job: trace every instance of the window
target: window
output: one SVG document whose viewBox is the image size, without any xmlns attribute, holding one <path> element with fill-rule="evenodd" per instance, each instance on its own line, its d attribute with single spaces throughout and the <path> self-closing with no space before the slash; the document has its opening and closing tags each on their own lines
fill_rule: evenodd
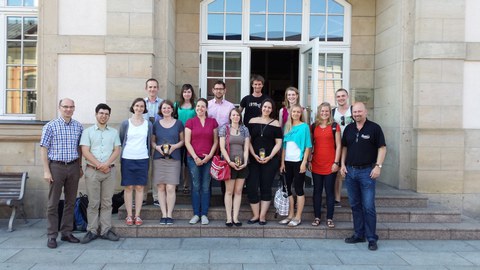
<svg viewBox="0 0 480 270">
<path fill-rule="evenodd" d="M 0 108 L 0 115 L 7 118 L 16 117 L 27 117 L 32 118 L 36 112 L 37 92 L 37 69 L 38 65 L 37 60 L 38 24 L 37 10 L 31 7 L 37 7 L 37 0 L 8 0 L 5 7 L 0 7 L 0 46 L 3 48 L 0 57 L 2 63 L 1 72 L 6 75 L 0 81 L 0 87 L 1 91 L 0 98 L 2 105 Z"/>
<path fill-rule="evenodd" d="M 242 40 L 242 0 L 216 0 L 208 5 L 208 40 Z"/>
</svg>

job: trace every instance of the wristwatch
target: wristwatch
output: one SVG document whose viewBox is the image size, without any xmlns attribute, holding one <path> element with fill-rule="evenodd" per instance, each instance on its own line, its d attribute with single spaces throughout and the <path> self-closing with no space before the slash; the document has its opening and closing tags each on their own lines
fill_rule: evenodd
<svg viewBox="0 0 480 270">
<path fill-rule="evenodd" d="M 377 167 L 382 168 L 382 164 L 375 164 L 375 166 L 379 166 Z"/>
</svg>

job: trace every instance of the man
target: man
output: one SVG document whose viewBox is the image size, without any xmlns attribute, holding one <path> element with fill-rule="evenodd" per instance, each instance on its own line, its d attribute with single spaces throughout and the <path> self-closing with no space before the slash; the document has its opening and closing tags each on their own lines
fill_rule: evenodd
<svg viewBox="0 0 480 270">
<path fill-rule="evenodd" d="M 145 85 L 145 89 L 147 93 L 147 97 L 145 98 L 146 104 L 146 108 L 148 112 L 143 115 L 144 119 L 148 120 L 153 123 L 162 118 L 158 114 L 158 108 L 163 99 L 158 97 L 158 86 L 159 84 L 157 80 L 153 78 L 151 78 L 146 81 Z M 152 188 L 152 195 L 155 206 L 160 206 L 158 200 L 158 191 L 156 187 L 152 184 L 151 173 L 149 173 L 149 177 L 148 181 L 147 186 Z M 145 192 L 144 199 L 144 205 L 146 200 L 147 192 Z"/>
<path fill-rule="evenodd" d="M 341 133 L 342 137 L 346 126 L 354 121 L 352 117 L 352 108 L 349 104 L 348 99 L 349 101 L 349 95 L 347 89 L 340 88 L 335 93 L 336 97 L 337 107 L 332 109 L 332 116 L 334 120 L 338 125 L 341 129 Z M 336 178 L 335 187 L 335 207 L 341 207 L 341 194 L 342 182 L 343 178 L 339 173 Z"/>
<path fill-rule="evenodd" d="M 268 95 L 261 93 L 264 85 L 264 78 L 260 75 L 253 75 L 251 79 L 251 85 L 253 89 L 252 94 L 246 96 L 241 100 L 240 105 L 240 113 L 245 109 L 244 120 L 244 124 L 248 126 L 250 119 L 261 115 L 261 104 L 264 100 L 268 98 Z"/>
<path fill-rule="evenodd" d="M 235 108 L 234 104 L 224 99 L 226 91 L 226 87 L 224 81 L 216 81 L 212 89 L 214 96 L 213 100 L 208 101 L 208 117 L 216 119 L 218 124 L 219 128 L 224 125 L 229 123 L 229 114 L 231 110 Z"/>
<path fill-rule="evenodd" d="M 81 124 L 72 118 L 75 109 L 75 105 L 73 100 L 66 98 L 60 100 L 59 107 L 60 117 L 47 123 L 43 128 L 40 144 L 41 148 L 41 155 L 44 172 L 44 178 L 49 184 L 49 190 L 47 208 L 47 234 L 48 240 L 46 245 L 50 248 L 56 248 L 57 244 L 56 239 L 58 235 L 58 205 L 63 188 L 65 200 L 63 215 L 60 228 L 61 236 L 61 240 L 73 243 L 81 242 L 72 234 L 74 219 L 73 214 L 79 179 L 83 174 L 81 167 L 81 151 L 79 147 L 79 143 L 83 128 Z"/>
<path fill-rule="evenodd" d="M 118 242 L 119 238 L 111 229 L 112 196 L 114 195 L 116 169 L 113 164 L 120 154 L 120 138 L 117 130 L 108 126 L 107 123 L 110 117 L 111 109 L 107 104 L 99 103 L 95 109 L 96 124 L 84 130 L 81 137 L 80 143 L 83 155 L 87 162 L 85 173 L 85 181 L 87 194 L 89 198 L 89 202 L 87 210 L 87 217 L 88 221 L 87 232 L 81 241 L 83 245 L 95 239 L 100 235 L 102 239 L 106 239 Z"/>
<path fill-rule="evenodd" d="M 346 184 L 353 217 L 354 233 L 351 237 L 345 239 L 345 243 L 355 243 L 364 242 L 367 237 L 369 250 L 377 250 L 376 220 L 375 197 L 375 189 L 376 179 L 380 176 L 382 167 L 386 153 L 386 145 L 384 135 L 379 125 L 367 119 L 367 109 L 363 103 L 358 102 L 353 105 L 353 115 L 355 122 L 348 125 L 345 129 L 342 140 L 341 174 L 345 177 L 345 184 Z"/>
</svg>

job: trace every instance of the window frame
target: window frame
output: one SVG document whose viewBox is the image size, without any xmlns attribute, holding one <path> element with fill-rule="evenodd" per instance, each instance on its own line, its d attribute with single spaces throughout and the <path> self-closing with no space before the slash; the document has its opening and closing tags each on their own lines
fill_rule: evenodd
<svg viewBox="0 0 480 270">
<path fill-rule="evenodd" d="M 17 16 L 24 17 L 34 17 L 38 19 L 39 15 L 38 8 L 38 3 L 36 7 L 12 6 L 7 6 L 7 0 L 0 0 L 0 50 L 1 48 L 0 57 L 0 74 L 4 74 L 0 78 L 0 120 L 36 120 L 36 112 L 32 114 L 7 114 L 6 111 L 6 79 L 7 65 L 6 61 L 7 57 L 7 17 Z M 39 65 L 38 48 L 39 38 L 37 37 L 37 76 L 37 86 L 36 90 L 37 94 L 37 103 L 38 101 L 38 71 Z M 38 110 L 38 103 L 37 108 Z"/>
</svg>

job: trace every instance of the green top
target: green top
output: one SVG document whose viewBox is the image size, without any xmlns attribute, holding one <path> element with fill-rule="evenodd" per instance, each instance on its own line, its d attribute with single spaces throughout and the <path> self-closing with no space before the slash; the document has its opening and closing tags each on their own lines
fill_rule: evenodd
<svg viewBox="0 0 480 270">
<path fill-rule="evenodd" d="M 185 125 L 187 120 L 192 118 L 196 115 L 195 108 L 195 103 L 193 104 L 191 108 L 187 109 L 181 107 L 178 102 L 175 102 L 174 105 L 174 109 L 177 113 L 177 119 L 181 121 L 185 127 Z"/>
<path fill-rule="evenodd" d="M 80 145 L 90 146 L 90 151 L 97 160 L 101 162 L 106 162 L 109 158 L 113 152 L 115 147 L 121 145 L 119 134 L 117 130 L 108 126 L 104 129 L 100 129 L 96 124 L 88 128 L 83 131 L 80 141 Z"/>
</svg>

